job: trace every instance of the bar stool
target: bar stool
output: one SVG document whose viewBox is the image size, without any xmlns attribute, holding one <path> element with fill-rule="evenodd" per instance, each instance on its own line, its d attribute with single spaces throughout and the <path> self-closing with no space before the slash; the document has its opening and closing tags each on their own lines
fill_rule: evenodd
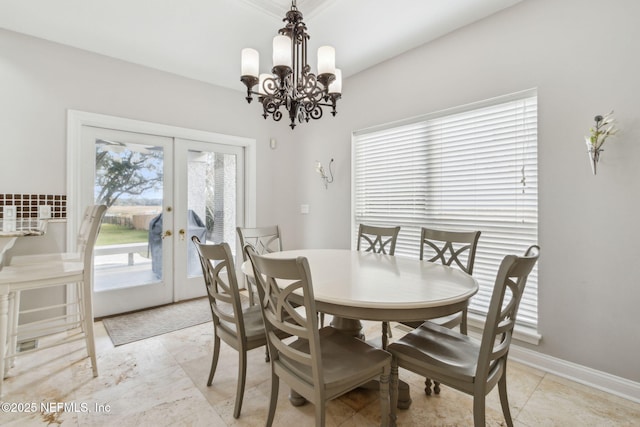
<svg viewBox="0 0 640 427">
<path fill-rule="evenodd" d="M 34 255 L 31 262 L 25 262 L 3 268 L 0 272 L 0 396 L 2 396 L 3 381 L 16 356 L 83 339 L 86 341 L 87 353 L 91 360 L 94 377 L 98 375 L 93 328 L 92 296 L 93 270 L 93 250 L 103 216 L 106 210 L 105 205 L 95 205 L 87 208 L 78 236 L 80 251 L 77 256 L 61 254 Z M 20 311 L 20 292 L 27 290 L 65 286 L 70 285 L 75 287 L 74 300 L 68 303 L 50 305 L 31 310 Z M 17 353 L 18 328 L 21 334 L 26 334 L 30 337 L 39 338 L 59 333 L 62 328 L 69 329 L 80 328 L 80 332 L 60 339 L 35 349 Z M 65 314 L 53 316 L 19 326 L 20 314 L 65 309 Z M 70 306 L 75 306 L 78 313 L 68 311 Z"/>
</svg>

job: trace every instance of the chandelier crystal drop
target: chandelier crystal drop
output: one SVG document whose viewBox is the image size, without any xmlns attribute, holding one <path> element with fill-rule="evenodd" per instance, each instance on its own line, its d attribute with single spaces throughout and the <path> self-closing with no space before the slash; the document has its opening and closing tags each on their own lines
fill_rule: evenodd
<svg viewBox="0 0 640 427">
<path fill-rule="evenodd" d="M 307 42 L 309 38 L 302 14 L 296 7 L 296 1 L 293 0 L 291 8 L 283 20 L 286 24 L 273 39 L 273 67 L 270 73 L 259 73 L 259 53 L 254 49 L 248 48 L 242 49 L 241 80 L 247 87 L 246 101 L 250 103 L 255 95 L 263 107 L 263 115 L 265 119 L 270 115 L 276 121 L 280 121 L 283 115 L 281 107 L 286 108 L 291 122 L 290 126 L 293 130 L 297 123 L 307 122 L 311 119 L 320 119 L 323 114 L 323 107 L 330 107 L 332 116 L 337 115 L 336 102 L 341 96 L 342 84 L 341 71 L 335 67 L 335 49 L 330 46 L 323 46 L 318 49 L 317 75 L 312 73 L 307 58 Z"/>
</svg>

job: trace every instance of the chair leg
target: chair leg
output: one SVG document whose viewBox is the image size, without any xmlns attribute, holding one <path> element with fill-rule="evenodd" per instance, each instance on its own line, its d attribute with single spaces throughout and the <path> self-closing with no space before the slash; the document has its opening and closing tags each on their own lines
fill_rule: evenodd
<svg viewBox="0 0 640 427">
<path fill-rule="evenodd" d="M 321 328 L 324 327 L 324 323 L 325 313 L 321 312 L 320 315 L 320 326 Z"/>
<path fill-rule="evenodd" d="M 510 411 L 508 400 L 506 378 L 506 369 L 498 383 L 499 395 L 504 417 L 508 427 L 513 427 L 513 423 Z"/>
<path fill-rule="evenodd" d="M 271 391 L 268 416 L 266 423 L 266 427 L 271 427 L 273 423 L 278 397 L 279 383 L 279 379 L 272 370 L 271 381 Z"/>
<path fill-rule="evenodd" d="M 237 385 L 237 389 L 235 405 L 234 412 L 234 418 L 239 418 L 242 406 L 244 392 L 246 380 L 246 375 L 247 355 L 243 348 L 239 352 L 239 367 Z"/>
<path fill-rule="evenodd" d="M 253 289 L 254 282 L 252 278 L 246 277 L 247 290 L 249 295 L 249 302 L 250 306 L 251 306 L 255 305 Z"/>
<path fill-rule="evenodd" d="M 464 309 L 462 312 L 462 316 L 460 326 L 459 326 L 461 334 L 467 335 L 467 309 Z"/>
<path fill-rule="evenodd" d="M 323 401 L 319 402 L 315 402 L 315 423 L 316 427 L 325 427 L 326 417 L 326 403 Z"/>
<path fill-rule="evenodd" d="M 77 289 L 82 297 L 83 318 L 81 320 L 81 324 L 83 327 L 85 335 L 87 350 L 89 356 L 91 360 L 93 374 L 94 378 L 98 376 L 98 370 L 95 343 L 92 306 L 92 297 L 90 288 L 92 283 L 90 279 L 85 279 L 85 281 L 77 284 Z M 85 289 L 86 286 L 89 289 Z"/>
<path fill-rule="evenodd" d="M 433 393 L 432 392 L 431 388 L 432 382 L 430 378 L 425 378 L 425 388 L 424 390 L 426 395 L 429 396 Z"/>
<path fill-rule="evenodd" d="M 485 427 L 485 396 L 482 392 L 483 390 L 480 392 L 476 391 L 473 398 L 473 407 L 474 427 Z"/>
<path fill-rule="evenodd" d="M 383 369 L 383 372 L 380 377 L 379 385 L 379 389 L 381 409 L 381 427 L 388 427 L 390 424 L 390 394 L 389 390 L 390 372 L 390 367 L 388 366 Z"/>
<path fill-rule="evenodd" d="M 211 386 L 212 382 L 216 369 L 218 361 L 220 350 L 220 338 L 216 335 L 215 334 L 214 341 L 214 346 L 212 362 L 211 366 L 210 371 L 209 377 L 207 382 L 207 386 Z"/>
<path fill-rule="evenodd" d="M 270 358 L 268 345 L 265 345 L 265 362 L 270 362 Z"/>
<path fill-rule="evenodd" d="M 386 350 L 387 348 L 388 342 L 388 338 L 390 335 L 388 331 L 389 329 L 389 323 L 385 321 L 383 322 L 382 323 L 382 349 Z"/>
<path fill-rule="evenodd" d="M 397 359 L 393 356 L 391 364 L 390 387 L 390 416 L 391 424 L 395 426 L 396 420 L 396 415 L 398 400 L 398 386 L 399 382 L 398 371 L 398 366 Z"/>
</svg>

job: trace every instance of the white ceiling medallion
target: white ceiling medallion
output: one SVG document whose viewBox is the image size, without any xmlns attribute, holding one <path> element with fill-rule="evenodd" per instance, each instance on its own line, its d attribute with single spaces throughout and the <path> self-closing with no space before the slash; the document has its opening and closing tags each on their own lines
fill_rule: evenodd
<svg viewBox="0 0 640 427">
<path fill-rule="evenodd" d="M 291 0 L 240 0 L 254 8 L 277 18 L 281 19 L 285 12 L 290 9 L 291 4 Z M 298 10 L 304 12 L 305 18 L 310 18 L 318 12 L 337 0 L 297 0 L 297 4 Z"/>
</svg>

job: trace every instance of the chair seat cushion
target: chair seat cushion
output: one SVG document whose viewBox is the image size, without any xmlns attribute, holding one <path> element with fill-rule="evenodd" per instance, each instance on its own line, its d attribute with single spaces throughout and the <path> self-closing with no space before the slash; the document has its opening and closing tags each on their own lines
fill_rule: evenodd
<svg viewBox="0 0 640 427">
<path fill-rule="evenodd" d="M 400 367 L 403 360 L 423 369 L 425 375 L 429 372 L 446 372 L 446 375 L 467 382 L 472 382 L 475 376 L 479 353 L 480 343 L 472 338 L 431 322 L 427 321 L 397 341 L 388 346 L 388 351 L 398 358 Z"/>
<path fill-rule="evenodd" d="M 266 340 L 265 335 L 265 331 L 263 317 L 259 305 L 252 305 L 243 310 L 243 315 L 245 327 L 245 333 L 248 342 L 255 339 L 262 340 L 262 341 Z"/>
<path fill-rule="evenodd" d="M 65 262 L 73 261 L 82 262 L 82 254 L 75 252 L 77 253 L 59 253 L 37 254 L 30 255 L 12 256 L 10 264 L 11 266 L 28 265 L 34 265 L 46 263 Z"/>
<path fill-rule="evenodd" d="M 36 265 L 21 265 L 4 267 L 0 272 L 0 284 L 21 284 L 30 283 L 35 288 L 54 284 L 64 279 L 70 282 L 80 280 L 84 272 L 84 263 L 80 262 L 55 262 Z M 24 290 L 29 289 L 25 285 Z"/>
<path fill-rule="evenodd" d="M 378 370 L 390 362 L 391 356 L 388 352 L 374 347 L 361 340 L 343 333 L 332 327 L 328 326 L 319 330 L 319 334 L 324 380 L 327 389 L 341 386 L 345 384 L 356 383 L 368 373 Z M 306 366 L 293 361 L 280 360 L 298 373 L 297 374 L 308 383 L 313 383 L 311 370 Z M 305 352 L 309 352 L 309 341 L 299 339 L 291 344 L 292 347 Z"/>
</svg>

